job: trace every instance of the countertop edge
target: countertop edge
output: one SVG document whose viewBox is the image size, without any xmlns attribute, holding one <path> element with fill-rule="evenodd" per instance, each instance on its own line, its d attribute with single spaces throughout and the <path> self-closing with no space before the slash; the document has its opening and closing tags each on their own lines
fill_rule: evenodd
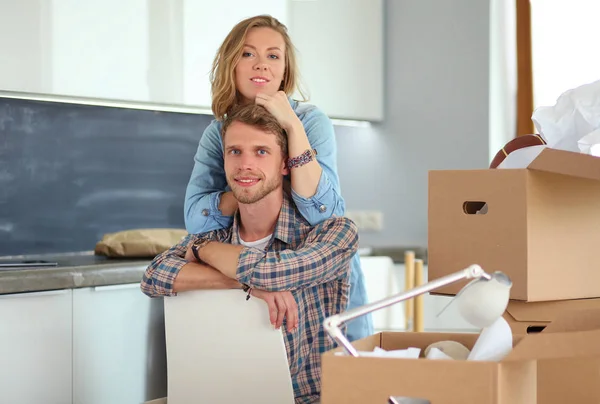
<svg viewBox="0 0 600 404">
<path fill-rule="evenodd" d="M 72 267 L 45 269 L 28 269 L 0 272 L 0 294 L 8 294 L 82 288 L 100 286 L 116 285 L 141 282 L 143 274 L 151 260 L 119 263 L 100 264 Z"/>
</svg>

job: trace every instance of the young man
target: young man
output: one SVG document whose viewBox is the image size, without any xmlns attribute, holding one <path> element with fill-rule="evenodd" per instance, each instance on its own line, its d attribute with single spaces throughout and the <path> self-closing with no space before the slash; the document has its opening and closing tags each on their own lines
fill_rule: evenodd
<svg viewBox="0 0 600 404">
<path fill-rule="evenodd" d="M 350 261 L 358 246 L 357 229 L 353 222 L 343 217 L 333 217 L 313 227 L 301 215 L 283 189 L 283 178 L 290 170 L 303 164 L 300 160 L 287 158 L 287 139 L 284 131 L 273 116 L 262 106 L 252 104 L 240 108 L 228 115 L 223 125 L 224 165 L 228 183 L 239 205 L 233 224 L 230 228 L 187 237 L 171 249 L 157 256 L 146 270 L 141 285 L 143 292 L 150 296 L 170 296 L 182 291 L 205 289 L 243 288 L 252 296 L 265 300 L 268 305 L 272 322 L 278 327 L 282 325 L 295 395 L 297 403 L 312 403 L 319 400 L 320 388 L 320 355 L 335 346 L 321 326 L 325 318 L 342 311 L 347 307 L 349 291 Z"/>
</svg>

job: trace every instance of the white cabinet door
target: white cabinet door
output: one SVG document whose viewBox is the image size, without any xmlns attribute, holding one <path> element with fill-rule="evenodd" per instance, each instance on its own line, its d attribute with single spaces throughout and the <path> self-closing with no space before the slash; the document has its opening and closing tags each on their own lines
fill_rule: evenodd
<svg viewBox="0 0 600 404">
<path fill-rule="evenodd" d="M 269 14 L 276 18 L 284 24 L 288 22 L 288 0 L 222 0 L 210 4 L 202 0 L 183 0 L 183 33 L 184 77 L 185 82 L 184 93 L 185 103 L 189 105 L 197 105 L 210 108 L 211 102 L 209 75 L 215 55 L 220 45 L 234 25 L 246 18 L 262 14 Z"/>
<path fill-rule="evenodd" d="M 72 315 L 72 297 L 71 290 L 54 291 L 0 295 L 0 403 L 23 404 L 64 404 L 71 403 L 72 389 L 71 357 Z"/>
<path fill-rule="evenodd" d="M 383 77 L 384 55 L 384 7 L 383 0 L 290 0 L 289 27 L 292 40 L 298 50 L 301 76 L 310 96 L 310 101 L 322 109 L 329 116 L 333 118 L 356 120 L 379 121 L 383 119 L 384 113 Z"/>
<path fill-rule="evenodd" d="M 149 101 L 148 84 L 146 74 L 150 60 L 148 33 L 148 8 L 145 0 L 131 0 L 127 1 L 113 0 L 94 1 L 60 0 L 51 2 L 47 9 L 46 17 L 51 28 L 51 49 L 50 54 L 52 78 L 52 91 L 58 94 L 88 97 L 126 100 Z"/>
<path fill-rule="evenodd" d="M 150 299 L 140 291 L 139 283 L 131 284 L 77 289 L 73 291 L 73 404 L 121 404 L 142 403 L 149 400 L 166 396 L 166 358 L 163 307 L 162 299 Z"/>
</svg>

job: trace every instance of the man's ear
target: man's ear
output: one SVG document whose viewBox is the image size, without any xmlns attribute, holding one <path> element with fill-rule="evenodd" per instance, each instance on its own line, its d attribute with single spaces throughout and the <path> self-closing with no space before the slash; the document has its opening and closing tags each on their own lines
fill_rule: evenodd
<svg viewBox="0 0 600 404">
<path fill-rule="evenodd" d="M 283 176 L 287 175 L 290 173 L 290 169 L 288 167 L 288 156 L 286 155 L 284 155 L 282 161 L 281 172 Z"/>
</svg>

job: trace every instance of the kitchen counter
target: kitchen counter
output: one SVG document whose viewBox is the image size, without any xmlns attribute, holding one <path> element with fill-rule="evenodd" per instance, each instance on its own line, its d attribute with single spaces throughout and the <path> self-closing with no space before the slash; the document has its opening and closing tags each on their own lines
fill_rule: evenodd
<svg viewBox="0 0 600 404">
<path fill-rule="evenodd" d="M 23 267 L 0 268 L 0 294 L 4 294 L 89 287 L 133 283 L 140 282 L 143 274 L 151 259 L 134 259 L 112 258 L 94 255 L 93 251 L 83 252 L 58 254 L 6 256 L 0 257 L 0 264 L 11 262 L 25 262 Z M 26 262 L 41 262 L 57 263 L 57 266 L 43 266 L 39 267 L 29 266 Z"/>
<path fill-rule="evenodd" d="M 0 258 L 0 263 L 29 261 L 34 262 L 45 262 L 56 263 L 56 266 L 31 267 L 27 266 L 6 268 L 0 267 L 0 294 L 4 294 L 78 288 L 133 283 L 140 282 L 143 274 L 152 259 L 129 258 L 110 258 L 103 256 L 94 255 L 93 251 L 71 253 L 32 255 L 4 256 Z M 368 247 L 360 249 L 359 254 L 365 256 L 390 256 L 395 263 L 404 263 L 404 253 L 409 250 L 415 252 L 415 257 L 425 260 L 423 264 L 427 264 L 427 249 L 422 247 Z"/>
</svg>

